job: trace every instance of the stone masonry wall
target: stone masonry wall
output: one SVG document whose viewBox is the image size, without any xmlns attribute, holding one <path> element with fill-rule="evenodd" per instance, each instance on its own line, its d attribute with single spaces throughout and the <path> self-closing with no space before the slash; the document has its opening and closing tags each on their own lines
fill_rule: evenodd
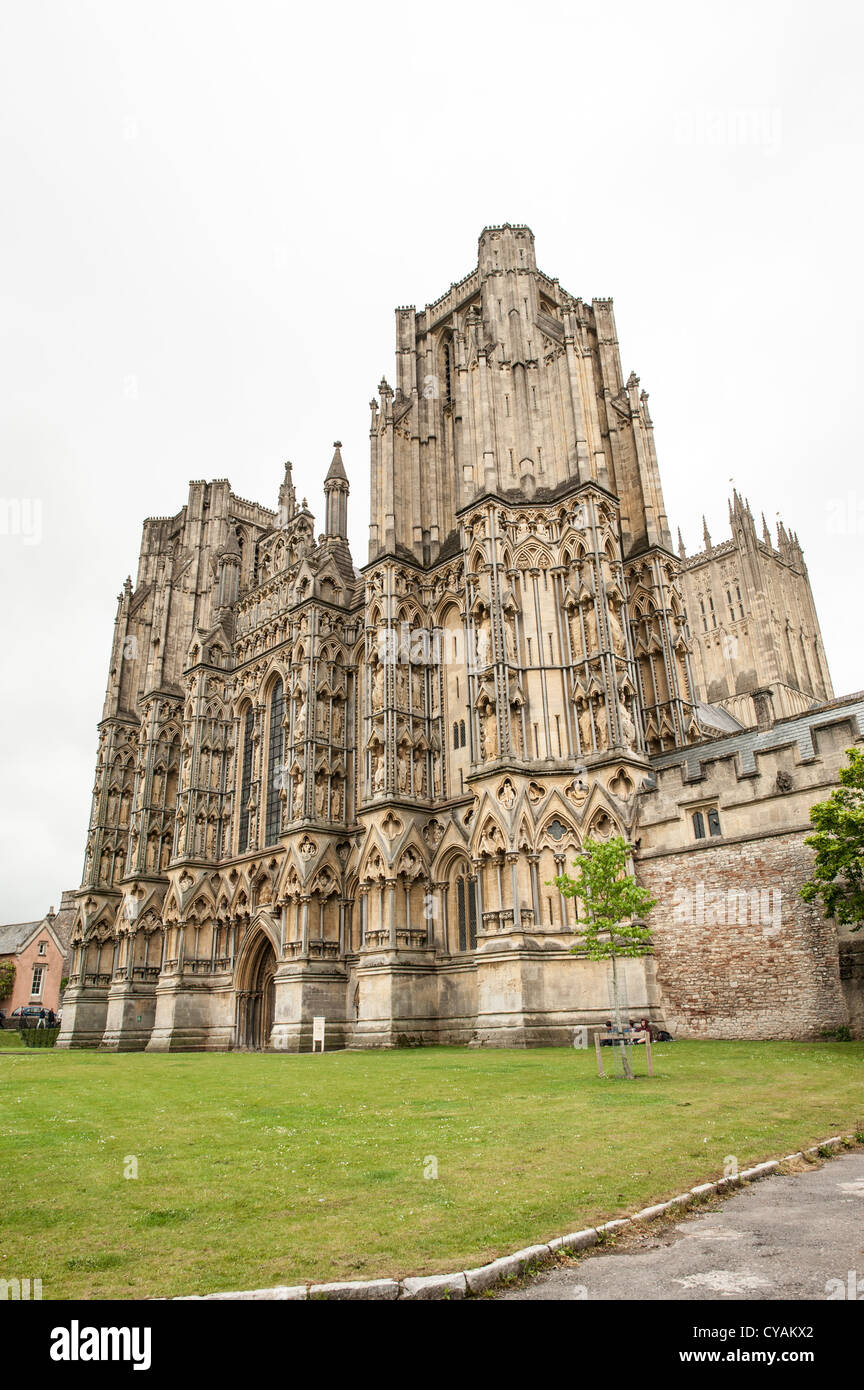
<svg viewBox="0 0 864 1390">
<path fill-rule="evenodd" d="M 638 877 L 661 903 L 653 912 L 656 976 L 667 1025 L 673 1036 L 693 1038 L 813 1038 L 850 1022 L 840 980 L 837 936 L 833 923 L 824 919 L 817 905 L 804 904 L 797 892 L 811 871 L 812 855 L 800 833 L 784 833 L 737 843 L 702 842 L 670 854 L 658 854 L 638 861 Z"/>
</svg>

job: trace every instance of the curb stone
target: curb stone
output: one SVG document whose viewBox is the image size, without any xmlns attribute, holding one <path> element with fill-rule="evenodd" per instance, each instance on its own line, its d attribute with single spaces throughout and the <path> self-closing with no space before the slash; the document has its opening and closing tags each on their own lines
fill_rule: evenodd
<svg viewBox="0 0 864 1390">
<path fill-rule="evenodd" d="M 356 1281 L 309 1285 L 307 1296 L 309 1300 L 321 1299 L 326 1300 L 396 1300 L 400 1295 L 400 1284 L 391 1279 L 369 1281 Z"/>
<path fill-rule="evenodd" d="M 696 1199 L 756 1181 L 778 1172 L 781 1165 L 811 1155 L 820 1156 L 820 1150 L 832 1145 L 842 1145 L 845 1139 L 855 1140 L 855 1130 L 846 1135 L 837 1135 L 809 1148 L 778 1159 L 765 1161 L 731 1176 L 699 1185 L 662 1203 L 647 1206 L 629 1217 L 615 1219 L 598 1226 L 552 1239 L 547 1243 L 530 1246 L 471 1270 L 428 1276 L 407 1277 L 401 1280 L 387 1279 L 273 1287 L 252 1291 L 176 1296 L 172 1301 L 230 1300 L 313 1301 L 425 1301 L 463 1298 L 483 1292 L 505 1279 L 519 1277 L 528 1265 L 549 1263 L 555 1254 L 562 1251 L 586 1249 L 596 1245 L 607 1234 L 613 1234 L 635 1223 L 648 1223 L 678 1207 L 688 1207 Z"/>
<path fill-rule="evenodd" d="M 584 1230 L 551 1240 L 548 1244 L 550 1250 L 554 1253 L 560 1250 L 578 1250 L 592 1247 L 598 1243 L 599 1235 L 596 1228 L 588 1228 Z"/>
<path fill-rule="evenodd" d="M 406 1278 L 401 1281 L 400 1298 L 415 1301 L 448 1299 L 463 1299 L 468 1291 L 467 1276 L 462 1272 L 458 1274 Z"/>
</svg>

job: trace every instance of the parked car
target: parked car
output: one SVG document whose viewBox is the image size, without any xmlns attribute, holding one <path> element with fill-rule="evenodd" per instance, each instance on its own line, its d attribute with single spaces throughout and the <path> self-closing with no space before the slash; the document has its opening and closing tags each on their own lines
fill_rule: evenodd
<svg viewBox="0 0 864 1390">
<path fill-rule="evenodd" d="M 39 1016 L 42 1011 L 44 1006 L 40 1005 L 28 1005 L 26 1006 L 20 1006 L 12 1012 L 11 1018 L 13 1027 L 35 1027 L 39 1020 Z"/>
</svg>

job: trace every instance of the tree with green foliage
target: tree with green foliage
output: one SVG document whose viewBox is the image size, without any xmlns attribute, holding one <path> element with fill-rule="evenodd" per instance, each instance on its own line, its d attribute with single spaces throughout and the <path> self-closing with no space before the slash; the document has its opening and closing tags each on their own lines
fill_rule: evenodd
<svg viewBox="0 0 864 1390">
<path fill-rule="evenodd" d="M 621 957 L 643 957 L 652 949 L 651 932 L 641 919 L 657 904 L 649 891 L 637 883 L 631 871 L 631 847 L 625 838 L 616 836 L 606 840 L 586 840 L 574 865 L 578 875 L 572 877 L 566 873 L 556 876 L 554 883 L 564 897 L 581 899 L 586 913 L 586 921 L 576 930 L 583 941 L 572 948 L 573 953 L 586 954 L 590 960 L 611 961 L 616 1030 L 619 1035 L 623 1073 L 629 1080 L 634 1078 L 623 1040 L 624 1021 L 620 998 L 617 962 Z"/>
<path fill-rule="evenodd" d="M 14 962 L 10 960 L 0 962 L 0 1002 L 11 997 L 14 986 L 16 971 L 16 967 Z"/>
<path fill-rule="evenodd" d="M 838 923 L 850 926 L 853 932 L 860 930 L 864 922 L 864 752 L 853 748 L 846 751 L 850 763 L 839 771 L 840 785 L 828 799 L 811 806 L 809 818 L 816 831 L 804 841 L 816 852 L 813 876 L 799 891 L 806 902 L 821 900 L 826 917 L 835 917 Z"/>
</svg>

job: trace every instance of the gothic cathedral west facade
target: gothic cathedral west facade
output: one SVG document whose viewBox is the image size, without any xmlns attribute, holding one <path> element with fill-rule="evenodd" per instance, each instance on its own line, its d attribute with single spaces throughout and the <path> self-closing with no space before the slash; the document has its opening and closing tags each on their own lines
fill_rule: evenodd
<svg viewBox="0 0 864 1390">
<path fill-rule="evenodd" d="M 605 968 L 573 951 L 581 908 L 552 885 L 586 838 L 623 834 L 633 843 L 636 874 L 680 854 L 675 878 L 763 835 L 766 813 L 780 836 L 802 836 L 807 806 L 835 779 L 838 756 L 816 776 L 780 775 L 811 727 L 842 729 L 835 747 L 862 737 L 864 707 L 834 699 L 801 547 L 782 527 L 776 547 L 735 494 L 731 539 L 689 558 L 669 533 L 646 391 L 622 371 L 611 300 L 581 301 L 537 268 L 530 229 L 510 225 L 483 230 L 476 268 L 426 309 L 396 309 L 396 389 L 383 380 L 371 405 L 371 519 L 367 564 L 357 570 L 348 547 L 348 481 L 338 443 L 326 477 L 322 535 L 286 469 L 275 510 L 235 497 L 227 480 L 193 482 L 178 514 L 145 521 L 138 571 L 119 596 L 81 889 L 76 891 L 72 966 L 59 1045 L 150 1049 L 311 1048 L 314 1017 L 325 1017 L 328 1048 L 444 1042 L 504 1046 L 571 1043 L 575 1024 L 601 1025 L 609 1010 Z M 836 932 L 800 904 L 788 910 L 808 1007 L 737 1016 L 732 996 L 705 1010 L 678 968 L 688 925 L 660 901 L 655 955 L 627 963 L 630 1010 L 692 1034 L 805 1035 L 853 1017 Z M 738 823 L 728 794 L 755 743 L 766 804 Z"/>
</svg>

